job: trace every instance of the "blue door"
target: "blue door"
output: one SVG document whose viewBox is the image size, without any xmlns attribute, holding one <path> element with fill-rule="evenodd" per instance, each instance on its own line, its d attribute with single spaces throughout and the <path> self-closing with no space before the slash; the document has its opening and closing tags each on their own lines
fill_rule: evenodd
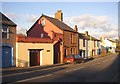
<svg viewBox="0 0 120 84">
<path fill-rule="evenodd" d="M 3 46 L 2 49 L 2 67 L 8 67 L 12 66 L 12 52 L 11 47 L 7 46 Z"/>
</svg>

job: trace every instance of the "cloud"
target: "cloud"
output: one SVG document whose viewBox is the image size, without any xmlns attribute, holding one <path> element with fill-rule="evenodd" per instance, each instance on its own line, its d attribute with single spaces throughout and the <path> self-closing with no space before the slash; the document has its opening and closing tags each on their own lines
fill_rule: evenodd
<svg viewBox="0 0 120 84">
<path fill-rule="evenodd" d="M 101 26 L 102 23 L 102 25 L 107 23 L 109 19 L 108 17 L 103 15 L 101 16 L 97 16 L 85 14 L 85 15 L 76 16 L 74 17 L 70 17 L 65 19 L 65 22 L 69 23 L 70 22 L 71 24 L 71 21 L 73 25 L 75 22 L 78 26 L 83 28 L 84 27 L 92 27 L 95 23 L 96 28 L 97 26 Z"/>
<path fill-rule="evenodd" d="M 13 21 L 18 21 L 16 20 L 20 17 L 16 14 L 11 12 L 7 13 L 4 14 Z"/>
<path fill-rule="evenodd" d="M 105 15 L 102 15 L 98 16 L 87 14 L 83 14 L 85 15 L 75 16 L 65 18 L 64 22 L 70 25 L 70 26 L 74 28 L 74 25 L 77 25 L 78 27 L 79 32 L 88 31 L 89 32 L 93 32 L 91 34 L 96 37 L 98 38 L 103 35 L 107 35 L 105 36 L 110 37 L 116 38 L 118 33 L 118 29 L 117 25 L 113 24 L 115 23 L 110 23 L 111 18 Z"/>
<path fill-rule="evenodd" d="M 22 34 L 26 35 L 26 33 L 27 29 L 21 26 L 17 26 L 17 34 Z"/>
<path fill-rule="evenodd" d="M 33 14 L 29 15 L 31 14 L 27 14 L 26 16 L 26 20 L 29 22 L 35 22 L 37 20 L 37 16 Z"/>
</svg>

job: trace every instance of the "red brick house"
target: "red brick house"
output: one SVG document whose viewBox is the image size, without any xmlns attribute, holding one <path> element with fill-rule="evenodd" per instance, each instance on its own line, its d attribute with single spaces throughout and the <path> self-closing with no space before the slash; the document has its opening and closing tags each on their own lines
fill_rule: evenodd
<svg viewBox="0 0 120 84">
<path fill-rule="evenodd" d="M 63 62 L 63 58 L 67 55 L 72 54 L 76 54 L 80 53 L 78 51 L 78 36 L 77 27 L 76 25 L 74 29 L 73 29 L 63 22 L 63 14 L 61 10 L 58 10 L 55 14 L 55 18 L 47 16 L 42 14 L 41 16 L 33 25 L 27 32 L 27 37 L 32 37 L 47 38 L 51 38 L 53 40 L 54 46 L 54 63 L 61 63 Z"/>
</svg>

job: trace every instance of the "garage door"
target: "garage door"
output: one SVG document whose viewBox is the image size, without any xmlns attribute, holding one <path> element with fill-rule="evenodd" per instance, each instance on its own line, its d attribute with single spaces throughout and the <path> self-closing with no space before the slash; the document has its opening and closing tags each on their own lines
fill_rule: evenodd
<svg viewBox="0 0 120 84">
<path fill-rule="evenodd" d="M 3 46 L 2 49 L 2 67 L 8 67 L 12 66 L 12 54 L 11 47 L 7 46 Z"/>
</svg>

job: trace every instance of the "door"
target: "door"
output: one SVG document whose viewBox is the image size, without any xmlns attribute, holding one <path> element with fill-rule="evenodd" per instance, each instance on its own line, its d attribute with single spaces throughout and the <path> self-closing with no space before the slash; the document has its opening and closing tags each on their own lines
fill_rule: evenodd
<svg viewBox="0 0 120 84">
<path fill-rule="evenodd" d="M 11 67 L 12 65 L 12 52 L 11 47 L 7 46 L 2 46 L 2 67 Z"/>
<path fill-rule="evenodd" d="M 36 50 L 30 50 L 30 66 L 36 66 L 40 65 L 40 51 Z"/>
<path fill-rule="evenodd" d="M 82 56 L 82 50 L 80 50 L 80 56 Z"/>
<path fill-rule="evenodd" d="M 83 56 L 85 59 L 85 50 L 83 50 Z"/>
</svg>

